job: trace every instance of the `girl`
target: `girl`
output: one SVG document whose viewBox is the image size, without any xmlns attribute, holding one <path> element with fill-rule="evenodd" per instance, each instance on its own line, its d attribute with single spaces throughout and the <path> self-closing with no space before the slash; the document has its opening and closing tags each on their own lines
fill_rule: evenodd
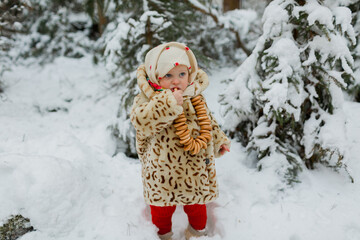
<svg viewBox="0 0 360 240">
<path fill-rule="evenodd" d="M 183 205 L 184 210 L 188 217 L 189 224 L 185 232 L 186 239 L 207 235 L 206 226 L 207 215 L 205 204 L 215 200 L 218 196 L 218 186 L 216 176 L 214 158 L 219 157 L 230 149 L 230 141 L 222 131 L 208 108 L 202 93 L 209 84 L 207 74 L 198 68 L 196 59 L 192 51 L 182 43 L 170 42 L 158 46 L 149 51 L 145 58 L 145 64 L 138 67 L 137 78 L 141 93 L 135 97 L 131 115 L 131 121 L 136 130 L 136 147 L 142 167 L 143 193 L 146 203 L 150 205 L 152 221 L 158 228 L 158 236 L 162 239 L 171 239 L 172 234 L 171 230 L 172 224 L 171 219 L 177 205 Z"/>
</svg>

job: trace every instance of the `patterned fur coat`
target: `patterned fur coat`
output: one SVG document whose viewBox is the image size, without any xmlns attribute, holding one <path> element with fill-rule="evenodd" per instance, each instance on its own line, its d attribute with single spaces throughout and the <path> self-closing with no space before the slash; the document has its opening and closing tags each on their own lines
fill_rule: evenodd
<svg viewBox="0 0 360 240">
<path fill-rule="evenodd" d="M 142 165 L 143 194 L 147 204 L 158 206 L 164 206 L 198 204 L 205 204 L 212 201 L 218 197 L 218 185 L 216 177 L 215 164 L 214 157 L 220 157 L 219 149 L 222 144 L 230 145 L 230 141 L 220 129 L 216 121 L 207 107 L 206 107 L 212 126 L 212 138 L 208 145 L 207 149 L 201 149 L 199 153 L 193 156 L 189 151 L 184 151 L 183 146 L 179 141 L 179 137 L 175 133 L 175 128 L 172 123 L 184 110 L 187 120 L 187 124 L 192 137 L 198 137 L 200 129 L 195 112 L 190 100 L 190 96 L 185 96 L 183 105 L 179 106 L 170 89 L 155 91 L 151 88 L 146 79 L 146 74 L 144 64 L 138 68 L 137 74 L 138 84 L 142 92 L 135 97 L 131 115 L 131 120 L 137 132 L 136 139 L 136 144 L 138 155 Z M 199 70 L 193 84 L 195 88 L 195 96 L 199 95 L 209 84 L 207 75 L 204 71 Z"/>
</svg>

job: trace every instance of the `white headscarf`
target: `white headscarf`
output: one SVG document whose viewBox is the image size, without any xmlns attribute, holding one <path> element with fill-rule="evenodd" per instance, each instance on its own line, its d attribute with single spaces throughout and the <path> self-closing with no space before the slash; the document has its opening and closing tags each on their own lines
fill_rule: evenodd
<svg viewBox="0 0 360 240">
<path fill-rule="evenodd" d="M 197 62 L 195 56 L 191 50 L 185 45 L 181 43 L 175 42 L 168 42 L 160 45 L 152 49 L 146 54 L 145 61 L 145 69 L 150 81 L 159 85 L 158 79 L 163 77 L 173 68 L 178 65 L 184 65 L 188 67 L 189 71 L 189 80 L 191 84 L 194 80 L 198 70 Z"/>
</svg>

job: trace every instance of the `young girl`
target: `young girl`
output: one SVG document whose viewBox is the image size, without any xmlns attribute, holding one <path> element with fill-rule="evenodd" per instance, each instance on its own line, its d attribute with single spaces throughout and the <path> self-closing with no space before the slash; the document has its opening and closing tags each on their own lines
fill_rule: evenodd
<svg viewBox="0 0 360 240">
<path fill-rule="evenodd" d="M 158 228 L 158 236 L 162 239 L 171 239 L 172 234 L 171 230 L 172 224 L 171 219 L 177 205 L 183 205 L 184 210 L 188 217 L 189 224 L 185 232 L 186 239 L 203 236 L 207 234 L 205 229 L 207 217 L 205 204 L 215 200 L 218 196 L 218 186 L 216 176 L 214 158 L 219 157 L 230 149 L 230 141 L 220 129 L 218 124 L 209 110 L 201 93 L 205 90 L 209 83 L 206 73 L 198 68 L 196 59 L 192 51 L 182 43 L 170 42 L 158 46 L 149 51 L 145 58 L 145 64 L 138 67 L 137 78 L 141 93 L 135 97 L 131 115 L 131 120 L 137 132 L 136 139 L 137 152 L 142 164 L 143 193 L 146 203 L 150 205 L 152 221 Z"/>
</svg>

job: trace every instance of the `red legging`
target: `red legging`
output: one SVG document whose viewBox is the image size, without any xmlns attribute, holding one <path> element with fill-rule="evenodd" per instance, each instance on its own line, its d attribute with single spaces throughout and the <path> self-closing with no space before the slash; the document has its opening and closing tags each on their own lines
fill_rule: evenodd
<svg viewBox="0 0 360 240">
<path fill-rule="evenodd" d="M 162 235 L 170 232 L 172 227 L 172 223 L 171 219 L 174 212 L 175 212 L 176 206 L 170 206 L 162 207 L 150 205 L 153 224 L 157 226 L 159 230 L 158 234 Z M 196 204 L 192 205 L 184 205 L 184 210 L 188 217 L 189 222 L 192 227 L 196 230 L 201 230 L 205 228 L 207 219 L 206 206 L 205 204 Z"/>
</svg>

